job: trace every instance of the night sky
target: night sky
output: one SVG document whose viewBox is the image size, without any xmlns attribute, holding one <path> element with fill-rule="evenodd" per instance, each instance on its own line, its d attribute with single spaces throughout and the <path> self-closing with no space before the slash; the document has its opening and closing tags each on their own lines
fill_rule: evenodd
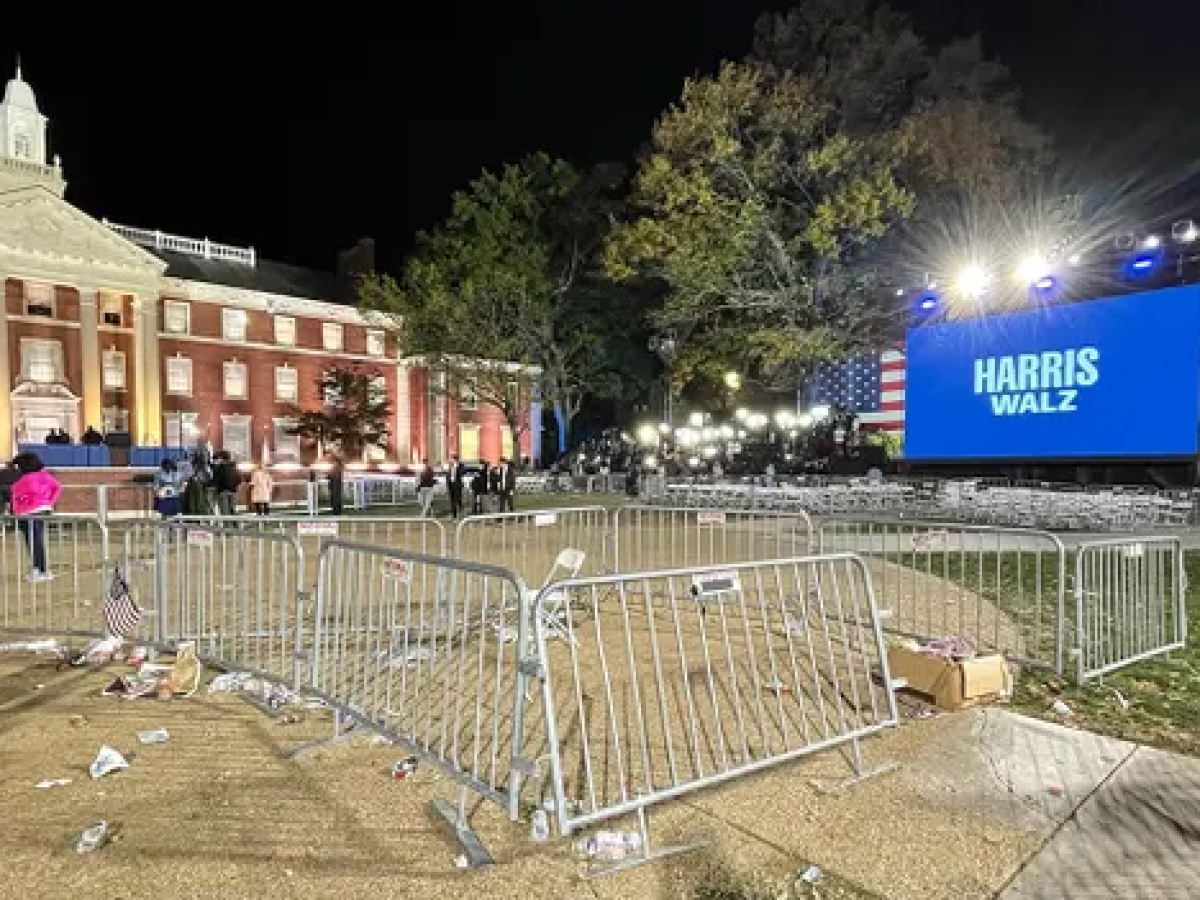
<svg viewBox="0 0 1200 900">
<path fill-rule="evenodd" d="M 84 36 L 31 41 L 0 44 L 4 80 L 17 53 L 51 127 L 51 151 L 62 154 L 69 199 L 89 213 L 121 223 L 257 248 L 265 257 L 331 269 L 337 252 L 365 234 L 377 238 L 380 266 L 396 269 L 417 230 L 434 226 L 445 213 L 450 195 L 481 171 L 539 149 L 582 163 L 633 159 L 660 111 L 677 97 L 684 77 L 747 52 L 758 13 L 791 5 L 781 0 L 557 0 L 548 14 L 529 4 L 492 4 L 485 13 L 466 5 L 440 3 L 441 15 L 384 22 L 362 13 L 319 28 L 283 17 L 270 31 L 255 26 L 259 12 L 186 14 L 175 26 L 129 18 L 118 39 L 85 29 L 61 31 Z M 1174 0 L 1141 5 L 1105 0 L 910 0 L 895 5 L 914 13 L 919 31 L 934 41 L 980 31 L 989 52 L 1011 67 L 1028 114 L 1057 138 L 1065 181 L 1096 191 L 1134 172 L 1173 193 L 1200 161 L 1199 3 Z"/>
</svg>

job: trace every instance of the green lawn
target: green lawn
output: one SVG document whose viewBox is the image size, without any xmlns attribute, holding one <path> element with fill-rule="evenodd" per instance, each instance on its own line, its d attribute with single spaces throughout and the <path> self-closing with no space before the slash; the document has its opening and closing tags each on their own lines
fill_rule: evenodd
<svg viewBox="0 0 1200 900">
<path fill-rule="evenodd" d="M 582 507 L 594 507 L 615 508 L 626 504 L 630 501 L 624 494 L 587 494 L 546 493 L 542 494 L 517 494 L 515 505 L 518 512 L 525 511 Z M 419 505 L 415 502 L 398 506 L 374 506 L 361 510 L 346 508 L 345 515 L 351 517 L 377 517 L 416 516 L 419 512 Z M 448 498 L 443 494 L 435 497 L 433 509 L 435 516 L 441 518 L 448 517 L 450 511 Z M 301 509 L 280 510 L 280 515 L 293 516 L 303 516 L 307 514 Z"/>
<path fill-rule="evenodd" d="M 1052 721 L 1062 721 L 1050 708 L 1060 698 L 1075 712 L 1070 722 L 1102 734 L 1172 750 L 1200 755 L 1200 646 L 1194 636 L 1200 633 L 1200 552 L 1185 553 L 1189 644 L 1183 651 L 1132 666 L 1081 687 L 1072 684 L 1072 661 L 1067 659 L 1067 679 L 1033 667 L 1024 667 L 1013 704 L 1021 712 Z M 1048 564 L 1053 557 L 1044 554 L 1042 565 L 1035 565 L 1030 554 L 1003 552 L 937 556 L 928 559 L 900 554 L 890 557 L 894 562 L 944 577 L 979 593 L 1013 614 L 1027 640 L 1034 639 L 1048 657 L 1054 633 L 1053 620 L 1048 617 L 1051 604 L 1044 604 L 1039 615 L 1035 601 L 1039 584 L 1043 598 L 1054 597 L 1058 582 L 1057 566 Z M 1074 554 L 1067 554 L 1066 617 L 1069 647 L 1076 602 L 1070 587 L 1074 571 Z"/>
</svg>

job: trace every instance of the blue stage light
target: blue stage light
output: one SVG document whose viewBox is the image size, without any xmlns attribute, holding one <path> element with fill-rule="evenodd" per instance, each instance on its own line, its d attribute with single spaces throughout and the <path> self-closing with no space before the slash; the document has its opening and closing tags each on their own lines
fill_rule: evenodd
<svg viewBox="0 0 1200 900">
<path fill-rule="evenodd" d="M 1053 276 L 1046 276 L 1037 280 L 1034 285 L 1035 290 L 1045 293 L 1053 291 L 1057 286 L 1058 282 Z"/>
</svg>

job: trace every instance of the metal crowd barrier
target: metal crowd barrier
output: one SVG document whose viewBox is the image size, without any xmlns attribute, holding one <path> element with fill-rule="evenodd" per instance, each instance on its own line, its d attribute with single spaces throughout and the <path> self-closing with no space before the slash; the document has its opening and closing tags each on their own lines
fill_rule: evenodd
<svg viewBox="0 0 1200 900">
<path fill-rule="evenodd" d="M 515 572 L 528 584 L 539 586 L 555 575 L 560 553 L 569 548 L 584 553 L 582 572 L 588 574 L 609 571 L 609 513 L 604 507 L 584 507 L 471 516 L 460 521 L 455 532 L 454 553 L 455 558 L 502 566 Z"/>
<path fill-rule="evenodd" d="M 831 555 L 572 580 L 547 586 L 537 596 L 535 621 L 554 809 L 562 834 L 636 812 L 642 832 L 641 853 L 616 865 L 620 868 L 685 848 L 651 851 L 645 811 L 648 806 L 820 751 L 848 746 L 856 779 L 875 773 L 865 766 L 859 742 L 898 723 L 897 706 L 868 568 L 852 554 Z"/>
<path fill-rule="evenodd" d="M 490 861 L 467 821 L 467 797 L 470 792 L 498 803 L 512 821 L 518 817 L 521 780 L 530 765 L 522 761 L 528 675 L 517 648 L 528 646 L 531 596 L 517 575 L 498 567 L 332 540 L 321 552 L 316 595 L 315 631 L 308 684 L 312 691 L 330 701 L 343 716 L 365 723 L 443 770 L 463 787 L 457 810 L 444 802 L 434 804 L 455 830 L 474 866 Z"/>
<path fill-rule="evenodd" d="M 303 663 L 310 638 L 305 635 L 305 571 L 303 551 L 294 538 L 277 534 L 168 521 L 164 522 L 138 522 L 125 530 L 124 566 L 134 597 L 151 617 L 144 621 L 144 637 L 161 646 L 196 641 L 198 656 L 223 667 L 254 672 L 299 688 L 305 674 Z"/>
<path fill-rule="evenodd" d="M 1075 585 L 1077 645 L 1072 652 L 1077 669 L 1077 680 L 1082 683 L 1131 665 L 1185 647 L 1187 639 L 1186 578 L 1181 540 L 1173 537 L 1149 537 L 1087 542 L 1078 547 L 1075 569 Z"/>
<path fill-rule="evenodd" d="M 818 533 L 820 552 L 852 552 L 866 558 L 880 605 L 885 611 L 884 628 L 899 634 L 921 638 L 959 636 L 970 639 L 981 652 L 1000 652 L 1062 672 L 1066 620 L 1067 554 L 1062 540 L 1050 532 L 945 523 L 889 522 L 833 519 L 822 522 Z"/>
<path fill-rule="evenodd" d="M 613 515 L 614 570 L 618 572 L 645 571 L 663 568 L 790 558 L 809 554 L 815 549 L 816 537 L 811 517 L 805 512 L 771 512 L 759 510 L 705 510 L 670 508 L 658 506 L 625 506 L 617 509 Z"/>
<path fill-rule="evenodd" d="M 55 515 L 27 517 L 0 516 L 0 629 L 20 633 L 36 632 L 67 635 L 88 635 L 104 629 L 101 601 L 106 584 L 109 537 L 107 527 L 95 516 Z M 44 552 L 44 577 L 35 573 L 39 536 Z"/>
</svg>

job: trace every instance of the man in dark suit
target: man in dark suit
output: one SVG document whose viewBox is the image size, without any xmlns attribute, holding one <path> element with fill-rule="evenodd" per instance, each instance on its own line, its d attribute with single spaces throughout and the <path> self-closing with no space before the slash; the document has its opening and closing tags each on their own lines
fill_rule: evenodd
<svg viewBox="0 0 1200 900">
<path fill-rule="evenodd" d="M 466 474 L 466 468 L 457 455 L 453 455 L 446 474 L 447 486 L 452 518 L 458 519 L 463 507 L 463 497 Z"/>
<path fill-rule="evenodd" d="M 497 471 L 497 492 L 499 496 L 500 512 L 515 512 L 515 497 L 517 477 L 515 468 L 508 459 L 502 459 Z"/>
</svg>

